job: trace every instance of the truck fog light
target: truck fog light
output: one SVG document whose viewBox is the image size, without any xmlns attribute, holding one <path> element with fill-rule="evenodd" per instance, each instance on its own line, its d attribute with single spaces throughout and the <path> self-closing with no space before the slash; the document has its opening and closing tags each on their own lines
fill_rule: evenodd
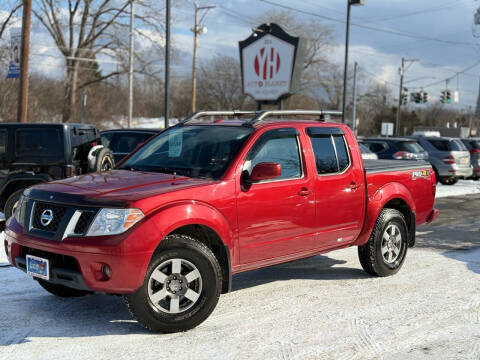
<svg viewBox="0 0 480 360">
<path fill-rule="evenodd" d="M 102 272 L 106 279 L 109 279 L 111 275 L 111 270 L 109 266 L 105 264 L 102 268 Z"/>
</svg>

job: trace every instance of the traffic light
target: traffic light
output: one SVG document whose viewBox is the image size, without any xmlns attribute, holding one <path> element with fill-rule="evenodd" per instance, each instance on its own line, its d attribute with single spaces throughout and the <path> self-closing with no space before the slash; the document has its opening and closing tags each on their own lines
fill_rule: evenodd
<svg viewBox="0 0 480 360">
<path fill-rule="evenodd" d="M 446 103 L 446 91 L 442 91 L 441 93 L 440 102 L 442 103 Z"/>
<path fill-rule="evenodd" d="M 441 103 L 450 104 L 451 102 L 451 91 L 449 90 L 445 90 L 440 94 L 442 94 L 440 98 Z"/>
<path fill-rule="evenodd" d="M 428 101 L 428 93 L 426 92 L 422 92 L 422 101 L 423 103 L 427 103 Z"/>
</svg>

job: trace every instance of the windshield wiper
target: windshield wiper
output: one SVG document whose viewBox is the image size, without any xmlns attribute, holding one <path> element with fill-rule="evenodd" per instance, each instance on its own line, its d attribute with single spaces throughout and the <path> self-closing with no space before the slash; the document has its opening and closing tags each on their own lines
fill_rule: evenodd
<svg viewBox="0 0 480 360">
<path fill-rule="evenodd" d="M 142 169 L 128 165 L 126 165 L 119 168 L 119 169 L 123 170 L 138 171 L 144 171 L 146 170 Z"/>
</svg>

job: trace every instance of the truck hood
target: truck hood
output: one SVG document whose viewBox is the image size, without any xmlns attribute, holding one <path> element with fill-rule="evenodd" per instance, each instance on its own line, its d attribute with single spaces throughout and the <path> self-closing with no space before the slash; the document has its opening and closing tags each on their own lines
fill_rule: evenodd
<svg viewBox="0 0 480 360">
<path fill-rule="evenodd" d="M 107 172 L 87 174 L 52 182 L 40 184 L 30 188 L 28 195 L 40 199 L 63 202 L 97 203 L 129 203 L 156 195 L 209 184 L 217 182 L 215 180 L 181 177 L 168 174 L 125 170 L 113 170 Z"/>
</svg>

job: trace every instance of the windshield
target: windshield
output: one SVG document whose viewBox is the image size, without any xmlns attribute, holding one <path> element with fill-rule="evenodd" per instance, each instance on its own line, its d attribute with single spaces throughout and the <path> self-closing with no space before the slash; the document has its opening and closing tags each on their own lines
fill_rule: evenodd
<svg viewBox="0 0 480 360">
<path fill-rule="evenodd" d="M 237 126 L 211 126 L 199 125 L 197 126 L 176 126 L 168 129 L 153 139 L 135 153 L 120 168 L 125 169 L 154 172 L 173 173 L 185 176 L 194 177 L 220 179 L 229 165 L 253 130 L 249 128 Z"/>
<path fill-rule="evenodd" d="M 406 151 L 412 153 L 422 153 L 425 151 L 417 142 L 413 141 L 404 141 L 402 142 L 398 142 L 397 145 L 398 149 L 402 151 Z"/>
</svg>

